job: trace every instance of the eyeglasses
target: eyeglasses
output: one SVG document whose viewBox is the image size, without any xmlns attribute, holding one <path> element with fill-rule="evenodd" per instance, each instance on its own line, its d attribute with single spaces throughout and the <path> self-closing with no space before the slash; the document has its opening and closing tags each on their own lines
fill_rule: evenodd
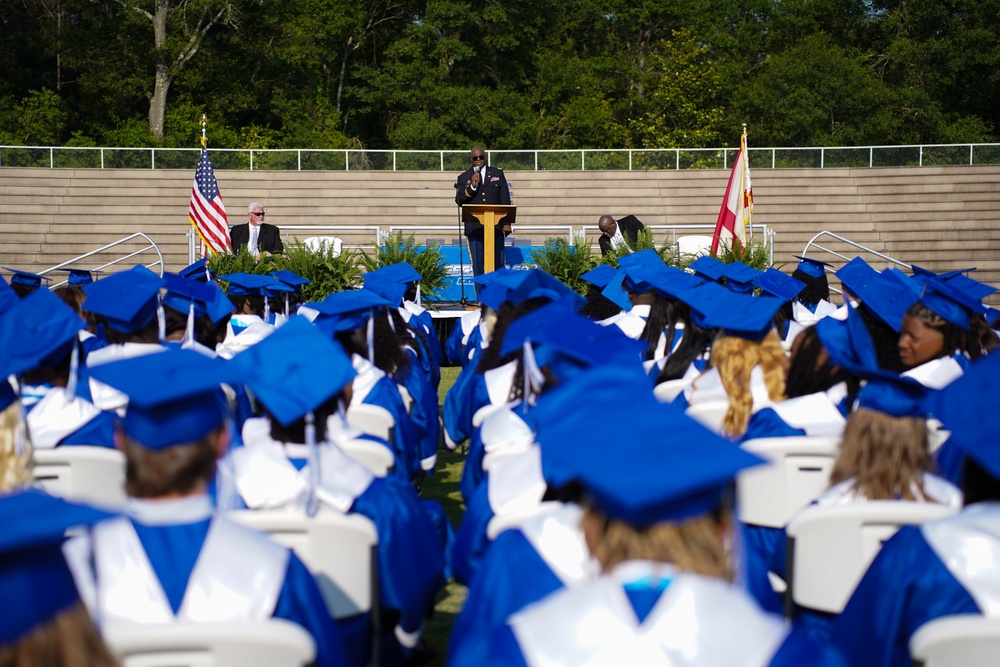
<svg viewBox="0 0 1000 667">
<path fill-rule="evenodd" d="M 263 211 L 259 212 L 251 212 L 251 215 L 253 215 L 257 217 L 263 217 L 265 216 L 265 212 Z"/>
<path fill-rule="evenodd" d="M 481 155 L 472 155 L 471 158 L 474 161 L 481 160 L 485 160 L 485 155 L 483 154 L 479 154 Z"/>
</svg>

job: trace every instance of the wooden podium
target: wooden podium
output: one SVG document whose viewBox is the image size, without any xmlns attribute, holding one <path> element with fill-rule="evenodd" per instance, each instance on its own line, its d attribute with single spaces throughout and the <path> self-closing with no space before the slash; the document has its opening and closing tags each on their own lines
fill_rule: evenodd
<svg viewBox="0 0 1000 667">
<path fill-rule="evenodd" d="M 495 271 L 495 226 L 502 221 L 505 228 L 514 224 L 516 216 L 516 207 L 512 205 L 490 204 L 464 204 L 462 208 L 462 223 L 469 223 L 475 220 L 482 224 L 484 231 L 484 273 Z"/>
</svg>

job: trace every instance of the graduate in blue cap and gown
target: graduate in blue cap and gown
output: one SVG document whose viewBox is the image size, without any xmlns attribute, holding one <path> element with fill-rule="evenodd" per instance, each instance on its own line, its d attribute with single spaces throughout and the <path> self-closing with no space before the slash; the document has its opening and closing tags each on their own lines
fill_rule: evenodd
<svg viewBox="0 0 1000 667">
<path fill-rule="evenodd" d="M 809 326 L 837 311 L 837 306 L 831 303 L 829 283 L 826 273 L 828 269 L 833 269 L 832 265 L 819 259 L 796 255 L 794 257 L 800 261 L 790 276 L 803 283 L 805 287 L 799 294 L 792 306 L 793 316 L 796 322 L 805 327 Z"/>
<path fill-rule="evenodd" d="M 423 276 L 407 262 L 401 262 L 383 267 L 363 275 L 365 288 L 369 286 L 370 281 L 379 282 L 395 282 L 405 286 L 398 306 L 399 312 L 404 321 L 413 328 L 418 341 L 425 348 L 433 362 L 430 367 L 432 384 L 436 390 L 440 381 L 439 370 L 444 358 L 431 313 L 420 304 L 420 282 Z"/>
<path fill-rule="evenodd" d="M 618 269 L 608 264 L 600 264 L 594 268 L 582 274 L 579 278 L 588 284 L 588 289 L 584 296 L 587 302 L 579 313 L 598 322 L 617 316 L 624 310 L 628 310 L 632 307 L 623 288 L 619 290 L 614 296 L 608 296 L 603 293 L 604 288 L 618 276 Z"/>
<path fill-rule="evenodd" d="M 227 334 L 222 344 L 216 348 L 217 353 L 224 358 L 230 358 L 267 337 L 274 329 L 274 320 L 270 307 L 271 300 L 294 292 L 294 288 L 272 276 L 240 273 L 218 277 L 228 283 L 227 294 L 236 309 L 227 326 Z"/>
<path fill-rule="evenodd" d="M 995 407 L 1000 358 L 992 354 L 973 364 L 964 376 L 928 398 L 928 409 L 952 431 L 952 439 L 961 441 L 965 456 L 962 486 L 965 508 L 954 516 L 916 526 L 902 528 L 884 544 L 832 628 L 831 637 L 853 664 L 859 667 L 910 667 L 909 640 L 922 625 L 939 617 L 967 614 L 994 615 L 1000 606 L 996 593 L 1000 580 L 996 554 L 1000 551 L 1000 464 L 992 420 L 985 418 Z"/>
<path fill-rule="evenodd" d="M 357 374 L 352 383 L 351 403 L 376 405 L 387 410 L 395 420 L 392 446 L 396 461 L 394 473 L 410 480 L 416 480 L 422 473 L 419 444 L 414 424 L 409 415 L 395 381 L 375 363 L 376 359 L 375 317 L 390 303 L 371 290 L 354 290 L 331 294 L 321 302 L 311 302 L 300 308 L 300 313 L 310 319 L 319 329 L 337 340 L 348 354 Z M 386 354 L 393 354 L 391 348 L 381 348 Z M 396 360 L 403 353 L 396 347 Z"/>
<path fill-rule="evenodd" d="M 408 312 L 398 306 L 407 288 L 405 283 L 386 278 L 384 274 L 367 274 L 364 289 L 373 291 L 392 305 L 385 307 L 374 319 L 373 340 L 375 344 L 375 364 L 392 377 L 395 382 L 406 390 L 412 400 L 408 408 L 418 442 L 420 465 L 424 473 L 433 474 L 437 458 L 437 450 L 440 439 L 440 424 L 436 384 L 440 379 L 440 370 L 437 361 L 430 352 L 424 334 L 406 322 L 401 312 Z M 420 323 L 414 319 L 413 324 L 421 328 Z"/>
<path fill-rule="evenodd" d="M 687 291 L 685 297 L 692 304 L 692 319 L 704 329 L 720 329 L 720 334 L 712 345 L 710 368 L 696 378 L 683 394 L 686 405 L 722 402 L 729 403 L 721 428 L 730 438 L 739 439 L 745 432 L 752 413 L 774 402 L 784 399 L 786 355 L 773 325 L 773 317 L 783 304 L 783 299 L 767 296 L 755 297 L 730 291 L 715 284 L 705 283 Z M 680 396 L 673 402 L 682 405 Z"/>
<path fill-rule="evenodd" d="M 315 580 L 298 557 L 266 536 L 215 514 L 207 489 L 216 469 L 216 461 L 229 444 L 226 402 L 219 385 L 243 381 L 241 368 L 188 350 L 171 350 L 98 366 L 94 371 L 99 380 L 124 392 L 130 400 L 121 425 L 119 446 L 126 454 L 127 516 L 98 523 L 91 531 L 67 544 L 67 556 L 84 598 L 93 614 L 108 623 L 169 623 L 177 619 L 192 621 L 250 621 L 282 618 L 298 624 L 311 633 L 316 645 L 317 665 L 346 665 L 342 635 L 330 616 Z"/>
<path fill-rule="evenodd" d="M 312 281 L 289 270 L 271 271 L 271 276 L 292 289 L 290 291 L 281 291 L 277 298 L 270 298 L 269 305 L 275 325 L 279 325 L 297 313 L 299 306 L 305 302 L 302 289 L 306 285 L 312 284 Z"/>
<path fill-rule="evenodd" d="M 113 361 L 161 352 L 165 349 L 162 344 L 165 334 L 165 322 L 160 299 L 160 292 L 164 282 L 162 278 L 143 266 L 137 265 L 130 269 L 83 286 L 86 297 L 82 309 L 99 318 L 103 325 L 108 346 L 93 351 L 87 356 L 86 363 L 88 369 Z M 106 410 L 123 410 L 128 400 L 122 393 L 95 380 L 89 381 L 92 400 L 97 407 Z"/>
<path fill-rule="evenodd" d="M 873 501 L 903 501 L 940 504 L 958 511 L 962 504 L 962 493 L 954 485 L 932 473 L 933 460 L 928 450 L 926 389 L 916 382 L 878 369 L 856 369 L 855 373 L 868 379 L 859 394 L 856 407 L 847 420 L 839 453 L 831 472 L 830 488 L 812 503 L 820 507 L 848 505 Z M 827 638 L 835 616 L 817 611 L 798 609 L 795 617 L 816 637 Z M 787 576 L 787 535 L 782 533 L 772 547 L 769 570 L 783 579 Z M 748 581 L 757 581 L 762 588 L 767 572 L 754 571 L 754 566 L 769 556 L 750 553 L 757 546 L 747 540 Z"/>
<path fill-rule="evenodd" d="M 114 412 L 100 410 L 90 401 L 89 385 L 79 377 L 83 357 L 77 333 L 85 327 L 85 322 L 49 290 L 39 290 L 23 298 L 0 318 L 0 349 L 6 351 L 0 363 L 0 377 L 16 376 L 28 433 L 34 447 L 44 449 L 67 445 L 83 445 L 114 448 Z"/>
<path fill-rule="evenodd" d="M 379 478 L 339 447 L 363 435 L 346 422 L 344 411 L 350 384 L 357 374 L 344 350 L 305 319 L 297 315 L 261 343 L 235 357 L 231 363 L 244 371 L 248 385 L 268 415 L 248 423 L 244 447 L 233 453 L 236 488 L 249 509 L 285 507 L 308 513 L 329 511 L 366 516 L 375 524 L 378 540 L 376 549 L 385 664 L 399 664 L 417 647 L 424 624 L 434 606 L 436 594 L 445 582 L 445 536 L 435 525 L 446 520 L 439 503 L 420 500 L 410 484 L 396 476 Z M 366 664 L 371 643 L 371 621 L 369 612 L 361 618 L 341 621 L 352 664 Z"/>
<path fill-rule="evenodd" d="M 633 379 L 641 373 L 642 343 L 629 338 L 615 328 L 602 327 L 572 312 L 572 302 L 555 302 L 520 319 L 508 329 L 504 345 L 508 350 L 523 349 L 515 381 L 519 389 L 514 400 L 486 416 L 470 444 L 460 486 L 467 505 L 456 540 L 452 560 L 456 579 L 463 583 L 469 582 L 489 544 L 486 528 L 495 516 L 526 515 L 539 506 L 545 486 L 534 441 L 538 407 L 547 405 L 551 390 L 573 383 L 575 377 L 589 368 L 600 365 L 614 368 L 616 373 Z M 614 414 L 599 417 L 614 419 Z"/>
<path fill-rule="evenodd" d="M 478 410 L 489 405 L 501 405 L 509 401 L 516 361 L 511 354 L 502 355 L 503 340 L 506 329 L 519 318 L 553 301 L 568 297 L 576 299 L 575 310 L 583 305 L 583 298 L 555 278 L 541 270 L 536 269 L 529 271 L 510 271 L 501 278 L 495 278 L 480 294 L 480 301 L 497 312 L 497 320 L 487 345 L 476 363 L 465 368 L 445 397 L 443 415 L 446 443 L 452 449 L 472 435 L 474 428 L 473 419 Z"/>
<path fill-rule="evenodd" d="M 23 298 L 37 290 L 43 288 L 43 281 L 50 281 L 51 278 L 25 271 L 6 267 L 0 267 L 11 273 L 10 284 L 11 288 L 19 298 Z"/>
<path fill-rule="evenodd" d="M 725 537 L 730 527 L 731 484 L 738 471 L 763 462 L 707 431 L 676 408 L 652 401 L 641 387 L 626 398 L 638 408 L 634 418 L 625 423 L 593 422 L 588 419 L 592 396 L 602 396 L 599 385 L 580 382 L 577 409 L 558 420 L 540 426 L 538 438 L 552 484 L 578 484 L 585 493 L 580 523 L 587 549 L 599 564 L 603 574 L 594 580 L 563 588 L 512 615 L 501 627 L 477 629 L 449 658 L 450 665 L 710 664 L 723 665 L 844 664 L 835 652 L 787 629 L 781 618 L 764 613 L 740 588 L 729 583 L 731 568 Z M 572 442 L 575 446 L 546 448 L 548 443 Z M 616 444 L 615 456 L 608 456 L 608 441 Z"/>
<path fill-rule="evenodd" d="M 5 528 L 0 533 L 0 598 L 6 602 L 0 616 L 0 663 L 11 665 L 86 665 L 96 667 L 113 667 L 119 663 L 102 639 L 80 598 L 73 577 L 62 552 L 67 530 L 85 527 L 113 515 L 104 511 L 56 498 L 36 489 L 0 495 L 0 524 Z"/>
</svg>

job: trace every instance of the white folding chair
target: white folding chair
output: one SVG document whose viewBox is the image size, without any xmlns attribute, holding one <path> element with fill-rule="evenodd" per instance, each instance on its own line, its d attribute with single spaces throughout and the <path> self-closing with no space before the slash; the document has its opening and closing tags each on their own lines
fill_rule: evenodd
<svg viewBox="0 0 1000 667">
<path fill-rule="evenodd" d="M 360 515 L 346 514 L 323 508 L 313 517 L 282 510 L 243 510 L 226 513 L 229 518 L 267 534 L 277 542 L 293 550 L 315 576 L 331 614 L 335 618 L 349 617 L 375 609 L 377 605 L 377 591 L 375 559 L 375 546 L 378 542 L 375 526 L 369 519 Z"/>
<path fill-rule="evenodd" d="M 364 465 L 378 477 L 385 477 L 393 470 L 395 463 L 393 452 L 385 445 L 375 442 L 363 440 L 352 440 L 348 442 L 340 444 L 341 449 L 350 456 Z"/>
<path fill-rule="evenodd" d="M 332 247 L 334 256 L 338 256 L 342 253 L 343 241 L 339 237 L 331 236 L 316 236 L 303 239 L 302 245 L 312 251 L 319 252 L 323 250 L 325 245 Z"/>
<path fill-rule="evenodd" d="M 902 501 L 869 501 L 840 506 L 810 507 L 799 513 L 789 524 L 788 585 L 791 603 L 800 607 L 831 613 L 840 613 L 843 609 L 863 575 L 883 544 L 903 525 L 915 525 L 954 514 L 959 509 L 937 504 Z"/>
<path fill-rule="evenodd" d="M 711 249 L 713 236 L 701 235 L 688 235 L 677 238 L 678 255 L 687 255 L 694 256 L 707 255 Z"/>
<path fill-rule="evenodd" d="M 32 471 L 36 485 L 52 495 L 68 499 L 116 509 L 124 507 L 126 499 L 125 488 L 125 457 L 121 452 L 108 448 L 91 446 L 68 445 L 49 449 L 34 449 L 32 456 Z"/>
<path fill-rule="evenodd" d="M 729 401 L 713 401 L 709 402 L 692 405 L 685 410 L 686 414 L 700 423 L 710 430 L 720 434 L 722 433 L 722 426 L 725 415 L 729 408 Z"/>
<path fill-rule="evenodd" d="M 771 465 L 761 465 L 741 472 L 737 477 L 737 491 L 739 519 L 745 523 L 774 528 L 784 528 L 796 514 L 824 492 L 829 486 L 830 475 L 839 447 L 839 437 L 824 437 L 797 436 L 754 439 L 744 442 L 741 448 L 769 460 Z"/>
<path fill-rule="evenodd" d="M 249 664 L 258 667 L 301 667 L 312 663 L 315 658 L 315 642 L 304 628 L 283 618 L 259 622 L 206 623 L 178 622 L 159 624 L 106 623 L 101 627 L 105 641 L 124 667 L 244 667 Z"/>
<path fill-rule="evenodd" d="M 957 615 L 938 618 L 923 625 L 911 636 L 909 644 L 913 664 L 925 667 L 967 667 L 973 665 L 985 665 L 996 664 L 1000 655 L 1000 618 L 975 615 Z"/>
<path fill-rule="evenodd" d="M 665 381 L 655 386 L 653 393 L 656 398 L 662 403 L 667 403 L 671 402 L 684 391 L 685 388 L 691 384 L 690 380 L 680 379 Z"/>
<path fill-rule="evenodd" d="M 347 407 L 346 416 L 348 422 L 365 433 L 381 438 L 392 443 L 395 420 L 391 413 L 386 409 L 379 406 L 367 404 L 354 404 Z"/>
</svg>

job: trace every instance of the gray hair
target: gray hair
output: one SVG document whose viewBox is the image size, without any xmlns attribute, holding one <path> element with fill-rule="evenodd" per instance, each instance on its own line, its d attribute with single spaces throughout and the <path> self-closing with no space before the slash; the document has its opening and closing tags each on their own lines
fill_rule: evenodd
<svg viewBox="0 0 1000 667">
<path fill-rule="evenodd" d="M 253 212 L 256 207 L 259 207 L 263 209 L 264 207 L 261 203 L 257 202 L 253 202 L 248 205 L 248 213 Z"/>
</svg>

